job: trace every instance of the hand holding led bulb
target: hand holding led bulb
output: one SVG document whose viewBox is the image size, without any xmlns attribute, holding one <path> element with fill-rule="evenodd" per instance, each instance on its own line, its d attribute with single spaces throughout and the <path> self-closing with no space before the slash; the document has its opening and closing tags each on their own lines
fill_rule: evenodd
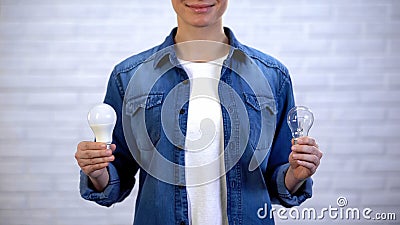
<svg viewBox="0 0 400 225">
<path fill-rule="evenodd" d="M 107 169 L 110 162 L 114 161 L 115 158 L 112 152 L 116 149 L 116 145 L 111 145 L 113 131 L 116 121 L 116 114 L 114 110 L 110 105 L 104 104 L 100 104 L 93 107 L 89 112 L 87 118 L 90 126 L 95 136 L 97 142 L 89 141 L 83 141 L 78 144 L 75 156 L 77 162 L 81 169 L 90 179 L 94 187 L 98 191 L 102 191 L 107 185 L 109 181 L 109 175 Z"/>
</svg>

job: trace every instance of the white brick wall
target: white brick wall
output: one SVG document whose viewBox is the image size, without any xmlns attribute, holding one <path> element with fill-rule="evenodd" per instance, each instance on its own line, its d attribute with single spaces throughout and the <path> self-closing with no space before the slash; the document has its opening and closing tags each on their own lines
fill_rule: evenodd
<svg viewBox="0 0 400 225">
<path fill-rule="evenodd" d="M 102 101 L 108 76 L 113 66 L 126 57 L 160 43 L 176 23 L 170 1 L 108 0 L 0 0 L 0 140 L 2 144 L 0 151 L 0 225 L 30 225 L 43 224 L 88 225 L 95 224 L 116 225 L 131 224 L 134 205 L 134 194 L 123 203 L 107 209 L 81 199 L 78 192 L 78 168 L 73 157 L 77 143 L 81 140 L 92 140 L 92 134 L 86 122 L 86 113 L 91 106 Z M 318 208 L 336 206 L 336 199 L 340 196 L 348 197 L 350 207 L 370 207 L 376 212 L 396 212 L 400 218 L 400 183 L 398 178 L 400 154 L 398 144 L 400 123 L 400 0 L 326 0 L 322 1 L 302 0 L 265 1 L 259 0 L 231 1 L 225 20 L 227 26 L 231 27 L 242 42 L 276 56 L 288 66 L 292 75 L 297 102 L 309 106 L 315 112 L 316 122 L 310 133 L 316 137 L 325 153 L 320 169 L 316 175 L 314 197 L 303 206 Z M 299 224 L 332 224 L 336 221 L 327 220 L 295 221 Z M 335 222 L 348 224 L 373 223 L 369 221 L 340 220 Z M 293 224 L 293 220 L 278 220 L 277 224 Z M 399 219 L 394 222 L 382 222 L 382 224 L 399 224 Z"/>
</svg>

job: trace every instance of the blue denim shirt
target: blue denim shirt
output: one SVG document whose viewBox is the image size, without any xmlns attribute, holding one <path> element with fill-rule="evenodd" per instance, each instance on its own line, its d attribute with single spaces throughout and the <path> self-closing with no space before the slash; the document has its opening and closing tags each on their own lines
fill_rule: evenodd
<svg viewBox="0 0 400 225">
<path fill-rule="evenodd" d="M 163 224 L 168 225 L 189 224 L 187 191 L 184 182 L 184 170 L 178 167 L 184 165 L 184 138 L 170 139 L 161 125 L 161 110 L 172 90 L 178 86 L 179 90 L 174 97 L 174 101 L 187 101 L 189 90 L 187 83 L 188 76 L 179 64 L 173 49 L 169 47 L 174 45 L 175 28 L 162 44 L 125 60 L 115 67 L 110 77 L 104 102 L 112 106 L 117 114 L 117 123 L 114 129 L 113 142 L 117 147 L 114 153 L 116 159 L 108 167 L 110 178 L 109 183 L 103 192 L 96 192 L 87 176 L 81 172 L 80 191 L 83 198 L 107 206 L 123 201 L 130 193 L 135 183 L 135 175 L 139 169 L 139 190 L 135 208 L 134 225 Z M 230 29 L 225 28 L 231 49 L 223 65 L 220 81 L 229 87 L 225 93 L 220 92 L 224 133 L 224 150 L 225 164 L 230 164 L 225 176 L 227 189 L 226 203 L 229 224 L 274 224 L 273 218 L 268 214 L 264 217 L 258 216 L 261 208 L 271 209 L 271 204 L 278 204 L 288 207 L 296 206 L 312 196 L 312 178 L 307 179 L 298 191 L 292 194 L 286 188 L 284 182 L 285 174 L 289 166 L 288 159 L 291 149 L 291 133 L 286 122 L 287 113 L 294 105 L 294 100 L 292 86 L 288 71 L 285 66 L 272 57 L 239 43 Z M 166 177 L 161 178 L 149 170 L 163 164 L 156 160 L 147 164 L 138 162 L 148 153 L 154 160 L 154 151 L 144 149 L 152 147 L 166 159 L 178 166 L 171 169 L 161 167 L 158 171 L 162 171 Z M 184 137 L 186 129 L 188 103 L 179 108 L 169 107 L 170 123 L 176 123 Z M 151 87 L 145 96 L 141 91 L 152 78 L 138 75 L 140 69 L 147 66 L 152 69 L 164 68 L 163 73 Z M 246 143 L 237 141 L 243 136 L 240 132 L 247 129 L 249 133 L 244 139 Z M 246 114 L 237 113 L 238 104 L 244 106 Z M 261 73 L 262 79 L 252 74 Z M 242 123 L 243 118 L 248 118 L 248 123 Z M 168 178 L 173 178 L 175 182 L 169 182 Z M 229 160 L 236 158 L 233 164 Z M 236 99 L 229 97 L 235 95 Z"/>
</svg>

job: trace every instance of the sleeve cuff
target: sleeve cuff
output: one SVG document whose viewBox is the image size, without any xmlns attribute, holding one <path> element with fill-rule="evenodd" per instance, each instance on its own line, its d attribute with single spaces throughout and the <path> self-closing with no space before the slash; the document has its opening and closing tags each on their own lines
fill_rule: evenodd
<svg viewBox="0 0 400 225">
<path fill-rule="evenodd" d="M 306 179 L 305 181 L 300 188 L 296 192 L 292 194 L 286 187 L 285 183 L 285 179 L 286 173 L 290 165 L 289 163 L 288 163 L 278 167 L 273 176 L 273 181 L 276 181 L 276 185 L 277 199 L 276 198 L 274 203 L 279 203 L 284 206 L 287 207 L 299 206 L 302 203 L 307 199 L 312 197 L 312 188 L 313 182 L 311 178 Z"/>
<path fill-rule="evenodd" d="M 83 198 L 90 201 L 93 201 L 101 205 L 108 207 L 117 202 L 119 196 L 120 190 L 120 182 L 118 174 L 116 168 L 110 163 L 108 167 L 109 177 L 109 182 L 107 186 L 103 192 L 99 192 L 94 189 L 92 184 L 88 176 L 81 171 L 80 174 L 80 193 Z"/>
</svg>

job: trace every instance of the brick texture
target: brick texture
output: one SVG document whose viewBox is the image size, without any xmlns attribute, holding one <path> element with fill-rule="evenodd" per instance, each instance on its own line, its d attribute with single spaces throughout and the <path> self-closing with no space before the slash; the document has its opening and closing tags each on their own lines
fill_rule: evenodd
<svg viewBox="0 0 400 225">
<path fill-rule="evenodd" d="M 78 168 L 73 157 L 78 141 L 92 139 L 92 133 L 86 122 L 86 114 L 89 108 L 103 99 L 107 80 L 113 66 L 126 57 L 161 43 L 172 27 L 176 26 L 175 16 L 169 1 L 107 0 L 70 1 L 54 0 L 0 0 L 0 140 L 2 144 L 0 170 L 0 225 L 96 225 L 121 225 L 132 224 L 136 188 L 127 200 L 110 208 L 104 208 L 81 199 L 78 190 Z M 310 106 L 317 118 L 310 134 L 317 138 L 325 154 L 319 170 L 314 177 L 315 182 L 314 197 L 301 207 L 314 207 L 318 210 L 329 205 L 337 207 L 336 200 L 340 195 L 348 198 L 349 206 L 362 208 L 369 207 L 376 212 L 396 212 L 400 218 L 400 186 L 398 175 L 400 171 L 398 143 L 400 136 L 400 3 L 396 0 L 327 0 L 323 1 L 301 0 L 266 1 L 258 0 L 231 1 L 224 23 L 233 29 L 240 41 L 275 56 L 288 66 L 293 80 L 297 104 Z M 400 224 L 396 221 L 335 220 L 328 218 L 321 220 L 284 220 L 277 218 L 277 224 L 367 224 Z"/>
</svg>

